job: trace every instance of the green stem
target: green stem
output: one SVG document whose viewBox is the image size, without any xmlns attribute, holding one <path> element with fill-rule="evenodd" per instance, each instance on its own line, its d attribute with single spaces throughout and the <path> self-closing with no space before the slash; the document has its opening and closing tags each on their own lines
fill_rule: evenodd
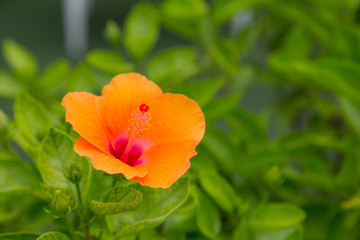
<svg viewBox="0 0 360 240">
<path fill-rule="evenodd" d="M 72 238 L 75 240 L 78 240 L 78 238 L 75 232 L 70 224 L 67 216 L 66 216 L 62 218 L 63 222 Z"/>
<path fill-rule="evenodd" d="M 75 186 L 76 186 L 76 190 L 80 207 L 79 211 L 82 222 L 84 225 L 85 235 L 85 239 L 87 240 L 91 240 L 90 230 L 89 227 L 88 222 L 86 218 L 86 209 L 83 208 L 88 206 L 84 206 L 83 201 L 81 195 L 79 183 L 76 183 Z"/>
<path fill-rule="evenodd" d="M 76 183 L 75 186 L 76 186 L 76 190 L 78 198 L 79 203 L 82 204 L 82 200 L 81 195 L 79 183 Z"/>
<path fill-rule="evenodd" d="M 100 220 L 100 232 L 98 238 L 100 240 L 102 240 L 103 231 L 105 219 L 105 216 L 99 216 L 100 218 L 99 222 Z"/>
</svg>

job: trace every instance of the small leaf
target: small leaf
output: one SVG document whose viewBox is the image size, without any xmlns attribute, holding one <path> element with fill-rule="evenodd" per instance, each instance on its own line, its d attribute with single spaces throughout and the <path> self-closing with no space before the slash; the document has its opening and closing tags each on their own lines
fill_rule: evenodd
<svg viewBox="0 0 360 240">
<path fill-rule="evenodd" d="M 60 59 L 48 65 L 45 69 L 38 82 L 37 83 L 42 89 L 46 89 L 54 87 L 54 86 L 64 82 L 70 70 L 70 65 L 68 61 L 64 59 Z"/>
<path fill-rule="evenodd" d="M 0 71 L 0 87 L 1 85 L 0 92 L 0 97 L 9 98 L 14 98 L 19 91 L 23 88 L 16 80 L 12 75 L 7 72 L 3 71 Z"/>
<path fill-rule="evenodd" d="M 198 35 L 199 26 L 201 21 L 207 13 L 207 3 L 203 0 L 166 0 L 161 2 L 160 8 L 161 14 L 161 21 L 163 26 L 168 29 L 188 38 L 195 39 Z M 188 10 L 191 9 L 191 11 Z"/>
<path fill-rule="evenodd" d="M 235 191 L 227 181 L 227 180 L 220 175 L 216 172 L 212 171 L 201 171 L 199 174 L 199 178 L 201 186 L 206 192 L 218 205 L 222 209 L 226 212 L 229 213 L 233 212 L 236 202 L 237 197 Z"/>
<path fill-rule="evenodd" d="M 37 238 L 36 240 L 70 240 L 65 234 L 58 232 L 49 232 L 47 233 L 46 233 Z"/>
<path fill-rule="evenodd" d="M 300 208 L 294 205 L 287 203 L 272 203 L 265 206 L 256 212 L 252 215 L 249 221 L 249 225 L 252 229 L 260 231 L 268 231 L 277 230 L 285 228 L 299 224 L 306 218 L 306 213 Z"/>
<path fill-rule="evenodd" d="M 208 104 L 204 110 L 204 113 L 207 120 L 208 121 L 214 120 L 218 118 L 222 117 L 232 110 L 232 109 L 236 107 L 238 103 L 241 96 L 238 94 L 233 94 L 224 97 L 218 98 L 215 99 Z"/>
<path fill-rule="evenodd" d="M 1 233 L 0 236 L 0 240 L 36 240 L 39 235 L 31 233 Z"/>
<path fill-rule="evenodd" d="M 196 188 L 194 188 L 192 193 L 197 201 L 198 205 L 198 210 L 196 218 L 198 227 L 202 234 L 212 239 L 218 239 L 218 234 L 220 233 L 222 225 L 220 213 L 219 212 L 215 205 L 206 196 L 200 189 Z"/>
<path fill-rule="evenodd" d="M 25 168 L 28 166 L 21 165 L 14 161 L 0 161 L 0 193 L 3 194 L 6 192 L 19 191 L 25 191 L 23 190 L 29 191 L 34 190 L 32 184 L 36 180 L 35 176 L 31 175 L 30 171 Z"/>
<path fill-rule="evenodd" d="M 184 84 L 180 85 L 177 86 L 179 87 L 172 91 L 181 93 L 190 98 L 195 100 L 202 107 L 206 105 L 223 85 L 223 81 L 220 79 L 213 79 L 215 80 L 198 81 L 188 82 Z"/>
<path fill-rule="evenodd" d="M 144 200 L 139 207 L 134 211 L 121 213 L 121 214 L 106 216 L 107 223 L 112 231 L 115 232 L 117 237 L 142 231 L 143 230 L 153 228 L 161 224 L 169 215 L 183 204 L 187 200 L 189 193 L 189 180 L 186 178 L 181 178 L 170 187 L 165 189 L 159 189 L 147 187 L 142 187 L 138 185 L 133 187 L 141 192 Z"/>
<path fill-rule="evenodd" d="M 132 188 L 119 186 L 116 186 L 106 191 L 101 197 L 100 201 L 91 200 L 89 208 L 97 215 L 107 215 L 116 214 L 137 209 L 141 202 L 141 196 L 142 196 L 140 192 Z"/>
<path fill-rule="evenodd" d="M 159 33 L 159 29 L 158 16 L 155 7 L 149 2 L 141 2 L 133 8 L 127 16 L 125 20 L 124 27 L 124 43 L 128 52 L 136 61 L 140 61 L 152 48 L 156 42 L 158 38 Z"/>
<path fill-rule="evenodd" d="M 39 154 L 37 164 L 37 166 L 45 183 L 49 185 L 64 188 L 69 188 L 73 190 L 73 194 L 76 195 L 74 185 L 68 180 L 68 170 L 73 163 L 80 169 L 81 173 L 80 187 L 83 199 L 86 199 L 88 193 L 91 180 L 91 167 L 88 159 L 79 156 L 73 151 L 74 141 L 66 134 L 59 130 L 52 128 L 50 128 L 43 141 L 40 146 Z"/>
<path fill-rule="evenodd" d="M 103 50 L 97 49 L 99 50 L 94 50 L 90 52 L 87 56 L 87 59 L 88 63 L 101 71 L 107 74 L 114 75 L 116 75 L 120 73 L 129 72 L 133 70 L 133 69 L 132 65 L 127 62 L 126 61 L 121 55 L 115 52 L 107 50 Z"/>
<path fill-rule="evenodd" d="M 28 82 L 32 78 L 37 75 L 38 64 L 33 54 L 26 49 L 21 45 L 11 39 L 8 38 L 3 40 L 2 46 L 4 57 L 7 63 L 17 75 Z"/>
<path fill-rule="evenodd" d="M 49 117 L 46 110 L 43 105 L 25 92 L 18 92 L 20 93 L 16 96 L 14 109 L 15 121 L 17 126 L 21 133 L 25 136 L 34 144 L 39 143 L 45 134 L 49 126 L 50 122 Z"/>
<path fill-rule="evenodd" d="M 256 235 L 256 240 L 301 240 L 303 239 L 302 234 L 303 236 L 301 228 L 298 226 L 292 226 L 287 228 L 275 231 L 267 232 L 257 232 Z"/>
<path fill-rule="evenodd" d="M 189 77 L 193 75 L 198 72 L 199 68 L 197 64 L 196 65 L 197 51 L 192 47 L 178 46 L 163 50 L 155 55 L 149 62 L 147 70 L 147 74 L 149 78 L 158 84 L 163 85 L 167 84 L 168 85 L 176 83 L 180 83 L 184 79 Z"/>
<path fill-rule="evenodd" d="M 94 75 L 91 70 L 89 66 L 85 63 L 84 62 L 80 62 L 70 74 L 67 79 L 66 87 L 66 91 L 68 92 L 77 91 L 92 91 L 94 87 Z"/>
<path fill-rule="evenodd" d="M 104 37 L 108 42 L 110 44 L 114 47 L 119 45 L 121 41 L 121 30 L 117 23 L 116 22 L 112 20 L 108 20 L 106 23 L 105 29 L 104 32 Z"/>
<path fill-rule="evenodd" d="M 265 148 L 263 149 L 259 149 L 251 153 L 248 157 L 243 163 L 241 167 L 241 172 L 242 176 L 248 178 L 248 177 L 252 177 L 265 171 L 269 169 L 271 166 L 280 164 L 285 162 L 289 159 L 287 154 L 282 151 L 281 151 L 274 149 L 269 148 Z"/>
</svg>

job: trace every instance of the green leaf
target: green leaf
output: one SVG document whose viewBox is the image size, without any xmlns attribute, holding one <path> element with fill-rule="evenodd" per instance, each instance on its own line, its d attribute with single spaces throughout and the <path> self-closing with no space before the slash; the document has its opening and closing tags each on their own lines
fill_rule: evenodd
<svg viewBox="0 0 360 240">
<path fill-rule="evenodd" d="M 300 208 L 298 206 L 287 203 L 270 203 L 254 213 L 251 217 L 249 221 L 249 226 L 253 229 L 259 231 L 269 231 L 282 229 L 299 224 L 306 218 L 306 213 Z"/>
<path fill-rule="evenodd" d="M 1 85 L 0 92 L 0 97 L 9 98 L 14 98 L 19 91 L 23 88 L 16 80 L 12 75 L 7 72 L 3 71 L 0 71 L 0 87 Z"/>
<path fill-rule="evenodd" d="M 236 169 L 235 158 L 236 160 L 234 149 L 235 151 L 235 144 L 230 140 L 231 136 L 215 128 L 211 127 L 207 127 L 202 143 L 210 152 L 214 156 L 218 162 L 218 166 L 224 171 L 228 173 L 233 173 Z"/>
<path fill-rule="evenodd" d="M 179 46 L 166 49 L 159 52 L 149 61 L 147 70 L 147 74 L 151 80 L 155 82 L 160 85 L 168 85 L 176 83 L 179 83 L 185 79 L 193 75 L 199 71 L 198 66 L 196 62 L 197 55 L 197 51 L 192 47 Z"/>
<path fill-rule="evenodd" d="M 241 172 L 242 176 L 247 178 L 252 177 L 263 172 L 271 167 L 271 166 L 280 164 L 285 162 L 289 159 L 286 153 L 283 152 L 275 149 L 267 148 L 262 148 L 264 149 L 259 149 L 250 154 L 246 160 L 242 165 L 240 169 L 241 169 Z"/>
<path fill-rule="evenodd" d="M 5 38 L 2 43 L 2 48 L 5 59 L 7 63 L 18 76 L 23 79 L 27 82 L 36 76 L 38 68 L 38 64 L 33 54 L 26 49 L 24 47 L 13 40 L 8 38 Z"/>
<path fill-rule="evenodd" d="M 231 114 L 227 115 L 226 118 L 227 121 L 230 125 L 232 131 L 236 137 L 244 141 L 249 142 L 266 142 L 266 123 L 264 120 L 257 116 L 242 108 L 236 108 L 231 111 Z"/>
<path fill-rule="evenodd" d="M 64 188 L 71 188 L 75 194 L 74 185 L 68 179 L 70 166 L 74 163 L 81 172 L 80 188 L 82 196 L 82 199 L 87 199 L 87 196 L 91 180 L 91 167 L 87 158 L 81 157 L 73 151 L 74 142 L 69 136 L 61 131 L 54 128 L 50 128 L 42 143 L 41 143 L 37 165 L 44 182 L 49 185 Z"/>
<path fill-rule="evenodd" d="M 64 59 L 60 59 L 55 61 L 47 66 L 43 72 L 37 83 L 42 89 L 48 89 L 60 84 L 61 83 L 65 82 L 66 78 L 68 75 L 70 71 L 70 65 L 68 61 Z"/>
<path fill-rule="evenodd" d="M 46 233 L 37 238 L 36 240 L 70 240 L 65 234 L 58 232 L 49 232 L 47 233 Z"/>
<path fill-rule="evenodd" d="M 301 240 L 303 239 L 302 232 L 301 228 L 298 226 L 292 226 L 281 230 L 266 232 L 260 232 L 256 233 L 256 240 Z"/>
<path fill-rule="evenodd" d="M 0 236 L 0 240 L 36 240 L 39 235 L 31 233 L 1 233 Z"/>
<path fill-rule="evenodd" d="M 115 52 L 107 50 L 103 50 L 99 49 L 98 50 L 94 50 L 90 52 L 87 56 L 87 60 L 89 64 L 103 72 L 110 75 L 116 75 L 120 73 L 129 72 L 133 70 L 133 68 L 131 64 L 127 62 L 126 61 L 121 55 Z"/>
<path fill-rule="evenodd" d="M 104 33 L 104 37 L 107 41 L 110 44 L 114 47 L 118 46 L 120 44 L 121 40 L 121 30 L 117 23 L 113 20 L 108 20 L 106 23 L 105 29 L 103 35 Z"/>
<path fill-rule="evenodd" d="M 67 77 L 66 90 L 68 92 L 81 91 L 85 91 L 89 92 L 93 90 L 94 86 L 94 75 L 91 70 L 89 66 L 85 63 L 84 62 L 80 62 L 70 74 L 68 78 Z"/>
<path fill-rule="evenodd" d="M 19 92 L 15 99 L 14 109 L 15 121 L 18 128 L 23 135 L 33 144 L 40 143 L 40 142 L 48 129 L 50 122 L 49 117 L 46 110 L 42 104 L 25 92 Z"/>
<path fill-rule="evenodd" d="M 215 205 L 206 196 L 201 190 L 197 188 L 193 188 L 193 189 L 192 193 L 195 198 L 197 201 L 198 205 L 198 209 L 196 218 L 199 229 L 203 235 L 212 239 L 219 239 L 219 234 L 221 230 L 222 224 L 221 217 L 219 212 Z"/>
<path fill-rule="evenodd" d="M 239 102 L 240 96 L 239 94 L 233 94 L 223 97 L 214 99 L 208 104 L 204 110 L 204 113 L 207 121 L 209 121 L 214 120 L 218 118 L 223 117 L 234 108 L 236 107 Z"/>
<path fill-rule="evenodd" d="M 260 5 L 260 6 L 268 2 L 275 1 L 273 0 L 244 0 L 240 1 L 236 0 L 214 0 L 213 3 L 212 10 L 213 8 L 212 15 L 213 19 L 216 24 L 219 24 L 227 22 L 234 14 L 238 13 L 241 9 L 250 8 L 254 8 Z"/>
<path fill-rule="evenodd" d="M 235 191 L 225 178 L 224 178 L 216 172 L 212 171 L 200 171 L 199 176 L 200 184 L 206 192 L 218 205 L 222 209 L 226 212 L 229 213 L 233 212 L 235 207 L 237 197 Z"/>
<path fill-rule="evenodd" d="M 166 0 L 161 2 L 160 8 L 161 14 L 161 22 L 164 27 L 179 34 L 188 38 L 194 39 L 198 36 L 200 23 L 205 16 L 207 12 L 207 3 L 203 0 Z M 191 9 L 191 11 L 188 10 Z"/>
<path fill-rule="evenodd" d="M 157 12 L 155 7 L 149 2 L 141 2 L 133 8 L 127 16 L 125 20 L 124 27 L 124 43 L 127 50 L 132 57 L 137 61 L 142 60 L 146 54 L 148 54 L 156 42 L 158 38 L 159 32 L 159 25 Z"/>
<path fill-rule="evenodd" d="M 136 185 L 134 188 L 141 192 L 144 200 L 139 207 L 135 211 L 122 213 L 117 215 L 106 216 L 107 223 L 112 231 L 115 232 L 117 237 L 133 233 L 139 232 L 145 229 L 153 228 L 161 224 L 168 216 L 185 202 L 189 194 L 189 180 L 186 178 L 181 178 L 170 187 L 166 189 L 158 189 Z"/>
<path fill-rule="evenodd" d="M 6 192 L 19 191 L 31 191 L 32 187 L 32 182 L 37 179 L 36 178 L 30 174 L 26 167 L 29 167 L 20 164 L 15 161 L 0 161 L 0 193 L 3 194 Z"/>
<path fill-rule="evenodd" d="M 178 85 L 179 86 L 172 91 L 174 92 L 178 92 L 183 94 L 190 98 L 195 100 L 201 107 L 205 106 L 219 90 L 223 85 L 224 83 L 225 82 L 220 79 L 213 79 L 215 80 L 198 81 L 188 82 L 184 84 Z"/>
<path fill-rule="evenodd" d="M 360 134 L 360 111 L 352 104 L 348 101 L 344 99 L 340 99 L 340 103 L 346 117 L 351 125 L 358 134 Z"/>
<path fill-rule="evenodd" d="M 119 186 L 117 186 L 108 190 L 104 193 L 99 201 L 91 200 L 89 207 L 91 211 L 92 211 L 97 215 L 107 215 L 116 214 L 137 209 L 140 205 L 142 196 L 140 192 L 132 188 Z"/>
</svg>

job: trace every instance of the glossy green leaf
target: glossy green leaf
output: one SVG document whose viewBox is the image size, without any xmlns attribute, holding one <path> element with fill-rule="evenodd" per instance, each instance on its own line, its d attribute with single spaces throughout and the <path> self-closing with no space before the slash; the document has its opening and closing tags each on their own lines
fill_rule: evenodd
<svg viewBox="0 0 360 240">
<path fill-rule="evenodd" d="M 204 0 L 166 0 L 161 2 L 160 8 L 161 14 L 161 22 L 164 27 L 170 30 L 188 38 L 195 39 L 199 34 L 200 21 L 204 18 L 207 12 L 207 6 Z M 191 11 L 188 10 L 191 9 Z"/>
<path fill-rule="evenodd" d="M 198 205 L 198 209 L 196 217 L 198 227 L 202 234 L 207 237 L 211 239 L 218 239 L 222 226 L 222 223 L 220 214 L 218 210 L 214 204 L 211 201 L 200 189 L 196 188 L 194 188 L 192 193 L 196 200 Z"/>
<path fill-rule="evenodd" d="M 94 87 L 94 75 L 91 70 L 89 66 L 85 63 L 81 61 L 69 75 L 67 79 L 66 86 L 66 91 L 70 92 L 79 91 L 92 91 Z"/>
<path fill-rule="evenodd" d="M 73 193 L 75 193 L 74 184 L 68 180 L 70 166 L 74 163 L 81 172 L 80 189 L 84 199 L 86 200 L 91 180 L 91 166 L 88 159 L 80 156 L 73 151 L 74 142 L 69 136 L 61 131 L 54 128 L 50 128 L 43 141 L 41 144 L 37 161 L 37 166 L 45 183 L 49 185 L 73 189 Z"/>
<path fill-rule="evenodd" d="M 236 165 L 235 158 L 236 160 L 235 151 L 235 146 L 231 139 L 230 135 L 219 130 L 211 127 L 207 127 L 202 143 L 209 151 L 215 158 L 218 162 L 219 168 L 228 173 L 233 173 L 236 169 Z"/>
<path fill-rule="evenodd" d="M 145 57 L 149 52 L 157 41 L 159 33 L 159 25 L 157 11 L 155 7 L 149 2 L 141 2 L 133 8 L 127 16 L 125 20 L 124 27 L 124 43 L 126 48 L 129 53 L 135 60 L 139 61 Z"/>
<path fill-rule="evenodd" d="M 184 84 L 178 85 L 178 87 L 177 88 L 172 91 L 181 93 L 190 98 L 195 100 L 201 107 L 205 106 L 213 97 L 219 90 L 223 85 L 224 82 L 220 79 L 213 79 L 215 80 L 198 81 L 188 82 Z"/>
<path fill-rule="evenodd" d="M 36 240 L 39 235 L 31 233 L 1 233 L 0 236 L 0 240 Z"/>
<path fill-rule="evenodd" d="M 127 212 L 116 215 L 106 216 L 107 222 L 111 230 L 116 233 L 117 236 L 123 236 L 129 234 L 156 227 L 157 226 L 164 222 L 167 217 L 184 203 L 188 197 L 189 193 L 189 180 L 186 178 L 181 178 L 170 187 L 166 189 L 158 189 L 146 187 L 141 187 L 137 184 L 134 188 L 141 192 L 144 200 L 139 207 L 135 211 Z"/>
<path fill-rule="evenodd" d="M 64 59 L 59 59 L 61 60 L 57 60 L 50 64 L 46 67 L 37 84 L 42 88 L 48 89 L 60 84 L 60 83 L 64 83 L 70 71 L 70 65 L 68 61 Z"/>
<path fill-rule="evenodd" d="M 212 8 L 213 8 L 212 15 L 213 19 L 216 24 L 220 24 L 225 22 L 229 20 L 232 16 L 240 11 L 240 10 L 248 8 L 252 8 L 263 5 L 265 3 L 266 3 L 270 2 L 275 0 L 244 0 L 240 1 L 236 0 L 214 0 Z"/>
<path fill-rule="evenodd" d="M 178 46 L 163 50 L 156 54 L 149 62 L 147 70 L 147 76 L 158 84 L 163 85 L 170 85 L 170 83 L 179 83 L 184 79 L 193 75 L 198 71 L 198 65 L 196 64 L 197 52 L 193 47 L 182 47 Z"/>
<path fill-rule="evenodd" d="M 266 133 L 267 135 L 266 127 L 266 123 L 261 117 L 257 116 L 242 108 L 234 108 L 229 115 L 226 116 L 226 120 L 230 125 L 233 133 L 236 133 L 236 138 L 243 140 L 247 142 L 262 142 L 266 141 Z"/>
<path fill-rule="evenodd" d="M 108 20 L 106 23 L 105 29 L 103 35 L 104 33 L 104 38 L 106 39 L 108 43 L 115 47 L 119 45 L 121 41 L 121 30 L 118 24 L 113 20 Z"/>
<path fill-rule="evenodd" d="M 260 149 L 250 154 L 246 160 L 242 165 L 241 168 L 241 172 L 244 178 L 245 177 L 252 177 L 257 175 L 270 168 L 271 166 L 280 164 L 285 162 L 289 159 L 286 153 L 283 152 L 275 149 Z"/>
<path fill-rule="evenodd" d="M 298 226 L 292 226 L 287 228 L 275 231 L 265 232 L 260 232 L 256 233 L 256 240 L 302 240 L 303 238 L 303 236 L 301 228 Z"/>
<path fill-rule="evenodd" d="M 120 73 L 128 72 L 132 71 L 133 68 L 131 64 L 127 62 L 126 61 L 121 55 L 115 52 L 107 50 L 103 50 L 97 49 L 99 50 L 94 50 L 90 52 L 87 56 L 87 59 L 88 63 L 101 71 L 107 74 L 114 75 L 116 75 Z"/>
<path fill-rule="evenodd" d="M 98 215 L 107 215 L 116 214 L 137 209 L 140 205 L 142 196 L 140 192 L 132 188 L 119 186 L 117 186 L 108 190 L 104 193 L 99 201 L 91 200 L 89 207 L 91 211 Z"/>
<path fill-rule="evenodd" d="M 21 134 L 22 134 L 29 140 L 34 144 L 40 142 L 48 129 L 50 122 L 48 114 L 46 110 L 43 105 L 31 96 L 25 92 L 20 92 L 16 97 L 15 101 L 14 112 L 16 124 Z"/>
<path fill-rule="evenodd" d="M 204 110 L 205 118 L 206 116 L 207 121 L 210 121 L 224 116 L 225 115 L 238 105 L 239 100 L 241 95 L 237 94 L 232 94 L 234 95 L 231 95 L 215 99 L 208 104 Z"/>
<path fill-rule="evenodd" d="M 234 190 L 227 180 L 220 175 L 214 171 L 200 171 L 199 176 L 200 184 L 207 194 L 216 202 L 218 206 L 226 212 L 229 213 L 233 212 L 235 207 L 236 201 L 237 196 Z"/>
<path fill-rule="evenodd" d="M 58 232 L 49 232 L 47 233 L 46 233 L 37 238 L 36 240 L 70 240 L 65 234 Z"/>
<path fill-rule="evenodd" d="M 27 82 L 37 74 L 38 64 L 36 59 L 33 54 L 21 45 L 12 39 L 7 38 L 2 41 L 2 48 L 5 59 L 7 63 L 17 75 L 23 79 Z"/>
<path fill-rule="evenodd" d="M 14 98 L 19 91 L 23 88 L 16 80 L 11 74 L 5 71 L 0 71 L 0 87 L 1 85 L 0 92 L 0 97 L 9 98 Z"/>
<path fill-rule="evenodd" d="M 340 99 L 341 106 L 349 122 L 357 132 L 359 135 L 360 133 L 360 110 L 348 101 L 344 99 Z"/>
<path fill-rule="evenodd" d="M 32 182 L 36 180 L 37 180 L 34 175 L 33 177 L 28 170 L 27 171 L 26 166 L 20 164 L 15 161 L 0 161 L 0 193 L 3 194 L 6 192 L 17 191 L 31 191 L 32 187 Z"/>
<path fill-rule="evenodd" d="M 275 230 L 282 229 L 299 224 L 306 218 L 306 213 L 300 208 L 298 206 L 287 203 L 270 203 L 257 211 L 252 215 L 249 221 L 249 226 L 253 229 L 259 231 L 270 231 Z"/>
</svg>

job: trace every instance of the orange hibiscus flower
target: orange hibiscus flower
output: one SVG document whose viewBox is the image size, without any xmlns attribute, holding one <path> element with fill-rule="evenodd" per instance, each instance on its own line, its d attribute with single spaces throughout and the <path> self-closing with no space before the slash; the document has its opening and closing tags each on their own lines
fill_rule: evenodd
<svg viewBox="0 0 360 240">
<path fill-rule="evenodd" d="M 180 94 L 162 93 L 162 91 L 156 84 L 137 73 L 119 74 L 111 80 L 110 84 L 104 87 L 102 91 L 102 96 L 98 96 L 85 92 L 76 92 L 68 93 L 63 99 L 62 104 L 66 109 L 65 120 L 73 125 L 73 129 L 81 135 L 75 142 L 74 150 L 80 155 L 89 157 L 95 169 L 104 171 L 110 174 L 122 173 L 126 178 L 151 187 L 167 188 L 186 172 L 190 165 L 189 159 L 197 154 L 195 148 L 203 137 L 205 129 L 205 121 L 204 116 L 199 106 L 195 101 Z"/>
</svg>

